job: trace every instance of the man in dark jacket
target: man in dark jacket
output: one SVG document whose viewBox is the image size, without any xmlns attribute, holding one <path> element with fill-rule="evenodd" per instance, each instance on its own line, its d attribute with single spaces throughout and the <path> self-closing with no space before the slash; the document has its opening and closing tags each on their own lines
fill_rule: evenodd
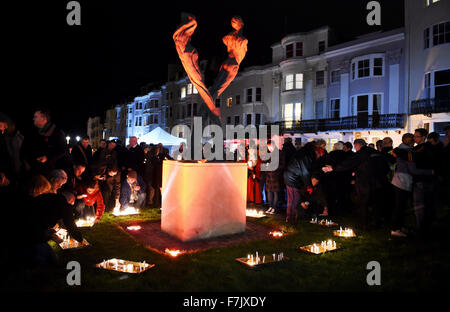
<svg viewBox="0 0 450 312">
<path fill-rule="evenodd" d="M 133 136 L 131 137 L 130 138 L 130 143 L 127 149 L 125 164 L 125 168 L 128 170 L 133 170 L 137 172 L 141 177 L 144 176 L 145 170 L 145 163 L 144 165 L 145 154 L 142 148 L 137 142 L 137 137 Z"/>
<path fill-rule="evenodd" d="M 146 194 L 146 185 L 142 178 L 138 175 L 136 171 L 130 170 L 127 175 L 121 186 L 120 201 L 121 208 L 119 209 L 124 210 L 130 206 L 137 208 L 143 208 L 145 204 Z"/>
<path fill-rule="evenodd" d="M 15 128 L 15 123 L 6 115 L 0 112 L 0 195 L 9 190 L 18 186 L 21 167 L 20 150 L 23 140 L 23 136 Z"/>
<path fill-rule="evenodd" d="M 428 235 L 435 214 L 434 207 L 434 175 L 413 175 L 413 204 L 416 217 L 417 226 L 420 234 Z M 416 145 L 413 149 L 412 156 L 418 170 L 419 169 L 428 169 L 430 170 L 435 169 L 435 160 L 430 142 L 426 142 L 428 130 L 421 128 L 415 130 L 414 139 Z"/>
<path fill-rule="evenodd" d="M 329 165 L 323 168 L 324 173 L 334 171 L 339 172 L 346 171 L 355 172 L 355 185 L 358 197 L 360 216 L 361 219 L 360 224 L 363 229 L 366 229 L 369 224 L 368 220 L 369 214 L 369 207 L 373 207 L 374 217 L 378 226 L 381 222 L 381 217 L 383 210 L 383 195 L 382 190 L 386 183 L 389 167 L 385 159 L 380 153 L 373 149 L 368 147 L 366 143 L 363 139 L 356 139 L 354 142 L 356 153 L 339 164 L 334 168 Z"/>
<path fill-rule="evenodd" d="M 300 190 L 305 187 L 310 185 L 310 175 L 314 168 L 316 159 L 318 158 L 315 150 L 315 146 L 314 142 L 308 142 L 305 146 L 295 153 L 286 168 L 283 175 L 286 186 L 288 202 L 287 205 L 286 218 L 286 222 L 293 223 L 298 219 L 299 205 L 301 198 Z"/>
<path fill-rule="evenodd" d="M 50 113 L 44 109 L 38 109 L 34 114 L 33 122 L 36 127 L 37 131 L 28 136 L 26 136 L 22 148 L 22 154 L 25 161 L 26 168 L 32 175 L 41 174 L 47 175 L 54 169 L 65 169 L 70 166 L 67 146 L 64 132 L 51 122 Z"/>
<path fill-rule="evenodd" d="M 84 136 L 78 144 L 77 144 L 73 147 L 72 152 L 73 161 L 79 163 L 85 163 L 87 166 L 89 169 L 92 164 L 93 155 L 92 154 L 92 148 L 90 144 L 90 139 L 88 136 Z"/>
</svg>

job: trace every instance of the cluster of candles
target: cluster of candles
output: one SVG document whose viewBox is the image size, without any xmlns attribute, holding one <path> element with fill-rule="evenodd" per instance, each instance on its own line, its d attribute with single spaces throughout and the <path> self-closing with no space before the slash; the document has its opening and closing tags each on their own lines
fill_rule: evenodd
<svg viewBox="0 0 450 312">
<path fill-rule="evenodd" d="M 70 234 L 69 236 L 66 230 L 64 230 L 60 229 L 57 233 L 56 231 L 56 235 L 64 241 L 58 245 L 63 249 L 77 248 L 82 246 L 89 245 L 89 243 L 85 240 L 83 238 L 83 241 L 81 243 L 70 237 Z"/>
<path fill-rule="evenodd" d="M 248 254 L 246 264 L 252 266 L 266 263 L 266 258 L 263 254 L 262 260 L 258 253 L 257 251 L 255 256 L 252 254 Z M 284 257 L 284 255 L 282 251 L 281 253 L 277 254 L 272 254 L 273 260 L 273 262 L 278 261 L 282 261 Z"/>
<path fill-rule="evenodd" d="M 269 233 L 271 236 L 276 237 L 281 237 L 285 234 L 281 231 L 273 231 Z"/>
<path fill-rule="evenodd" d="M 137 231 L 141 229 L 141 226 L 137 225 L 132 225 L 134 226 L 128 226 L 127 229 L 131 231 Z"/>
<path fill-rule="evenodd" d="M 310 252 L 312 253 L 316 253 L 316 254 L 325 252 L 327 251 L 336 249 L 336 242 L 331 240 L 327 240 L 329 241 L 322 241 L 320 245 L 320 246 L 315 243 L 314 244 L 310 246 Z"/>
<path fill-rule="evenodd" d="M 246 209 L 246 216 L 251 217 L 259 218 L 264 217 L 266 216 L 262 210 L 252 209 Z"/>
<path fill-rule="evenodd" d="M 353 230 L 349 228 L 345 228 L 343 231 L 341 226 L 340 229 L 334 232 L 336 236 L 345 237 L 352 237 L 356 236 Z"/>
<path fill-rule="evenodd" d="M 166 253 L 173 257 L 176 257 L 184 252 L 181 251 L 179 250 L 173 250 L 167 248 L 165 249 L 165 253 Z"/>
<path fill-rule="evenodd" d="M 317 218 L 313 218 L 310 222 L 310 223 L 324 225 L 328 226 L 335 225 L 337 224 L 335 223 L 330 220 L 323 219 L 320 221 L 319 222 Z"/>
<path fill-rule="evenodd" d="M 92 227 L 94 225 L 95 217 L 88 217 L 85 219 L 80 219 L 76 221 L 77 228 L 78 227 Z"/>
<path fill-rule="evenodd" d="M 112 214 L 115 216 L 123 216 L 139 214 L 139 209 L 137 209 L 133 207 L 128 207 L 125 209 L 121 211 L 120 208 L 121 207 L 116 206 L 113 211 Z"/>
<path fill-rule="evenodd" d="M 136 263 L 136 266 L 133 262 L 132 264 L 130 261 L 115 259 L 116 258 L 108 260 L 103 260 L 98 266 L 98 267 L 122 272 L 135 273 L 139 273 L 144 271 L 148 268 L 149 264 L 148 265 L 145 261 Z"/>
</svg>

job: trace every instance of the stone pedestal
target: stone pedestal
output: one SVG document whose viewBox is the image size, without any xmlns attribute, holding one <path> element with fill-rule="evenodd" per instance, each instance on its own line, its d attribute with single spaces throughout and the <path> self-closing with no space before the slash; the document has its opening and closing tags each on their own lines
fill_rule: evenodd
<svg viewBox="0 0 450 312">
<path fill-rule="evenodd" d="M 245 232 L 246 224 L 246 200 L 247 178 L 247 163 L 210 163 L 182 162 L 166 160 L 163 162 L 162 203 L 161 230 L 179 239 L 183 242 Z"/>
</svg>

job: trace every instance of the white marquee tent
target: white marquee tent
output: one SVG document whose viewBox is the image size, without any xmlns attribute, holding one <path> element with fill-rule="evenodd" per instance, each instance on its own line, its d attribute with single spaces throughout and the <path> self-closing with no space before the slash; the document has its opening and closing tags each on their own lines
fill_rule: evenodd
<svg viewBox="0 0 450 312">
<path fill-rule="evenodd" d="M 178 146 L 182 143 L 186 143 L 186 139 L 173 136 L 161 128 L 160 127 L 156 127 L 155 129 L 139 138 L 139 142 L 144 142 L 147 144 L 151 144 L 149 143 L 155 144 L 155 145 L 160 143 L 164 146 Z"/>
</svg>

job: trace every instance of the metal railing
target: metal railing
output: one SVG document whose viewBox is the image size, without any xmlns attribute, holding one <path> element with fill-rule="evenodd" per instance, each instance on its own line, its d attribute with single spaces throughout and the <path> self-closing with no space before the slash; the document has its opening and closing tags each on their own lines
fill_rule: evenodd
<svg viewBox="0 0 450 312">
<path fill-rule="evenodd" d="M 314 133 L 328 131 L 350 130 L 357 129 L 385 129 L 404 128 L 406 116 L 405 114 L 364 115 L 360 114 L 359 116 L 354 116 L 332 119 L 305 120 L 299 121 L 281 121 L 274 123 L 279 125 L 282 131 L 297 131 L 307 133 Z"/>
<path fill-rule="evenodd" d="M 411 102 L 410 113 L 413 114 L 428 114 L 435 113 L 450 112 L 450 98 L 428 98 L 426 99 L 415 100 Z"/>
</svg>

